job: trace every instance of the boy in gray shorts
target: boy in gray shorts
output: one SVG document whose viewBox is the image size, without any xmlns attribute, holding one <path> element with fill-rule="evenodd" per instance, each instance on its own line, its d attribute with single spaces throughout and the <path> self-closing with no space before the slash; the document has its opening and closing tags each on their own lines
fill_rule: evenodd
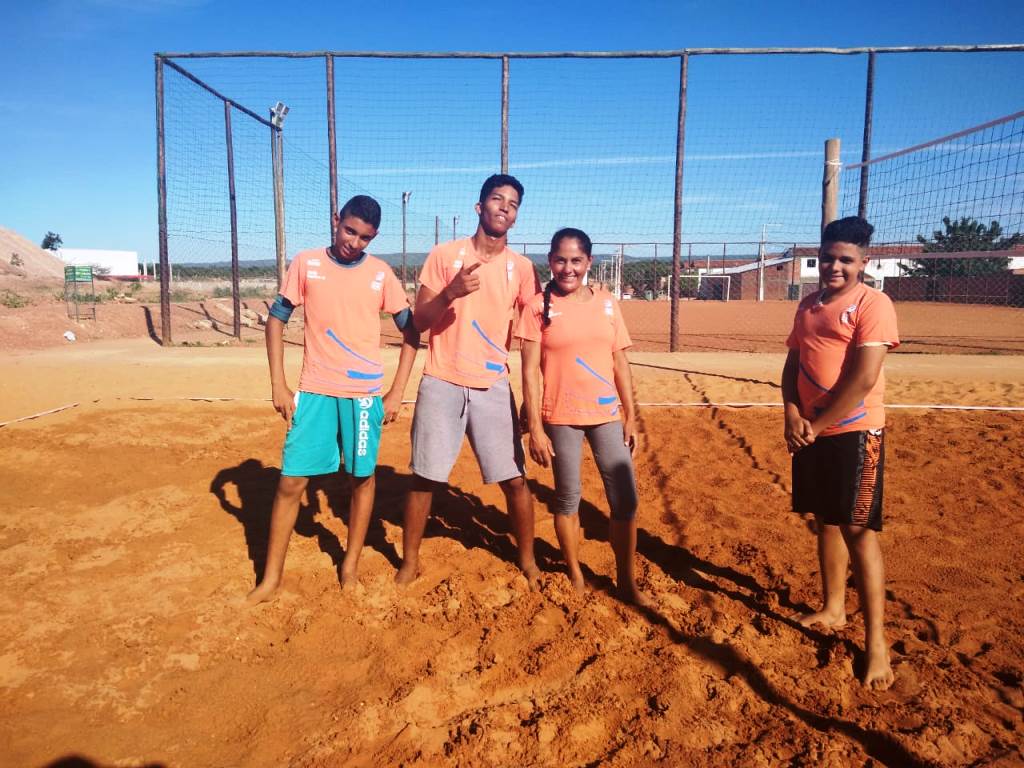
<svg viewBox="0 0 1024 768">
<path fill-rule="evenodd" d="M 430 332 L 424 375 L 418 391 L 412 427 L 412 461 L 413 483 L 404 511 L 403 562 L 395 578 L 398 584 L 409 584 L 419 575 L 419 551 L 434 492 L 446 484 L 461 447 L 463 436 L 468 436 L 479 463 L 485 484 L 498 482 L 504 494 L 519 552 L 518 563 L 532 588 L 540 577 L 534 555 L 533 498 L 524 478 L 524 456 L 508 378 L 507 359 L 514 313 L 541 290 L 532 262 L 507 247 L 507 231 L 514 225 L 524 187 L 513 177 L 499 173 L 486 179 L 475 207 L 480 219 L 474 236 L 439 245 L 430 252 L 422 271 L 414 318 L 417 329 Z"/>
</svg>

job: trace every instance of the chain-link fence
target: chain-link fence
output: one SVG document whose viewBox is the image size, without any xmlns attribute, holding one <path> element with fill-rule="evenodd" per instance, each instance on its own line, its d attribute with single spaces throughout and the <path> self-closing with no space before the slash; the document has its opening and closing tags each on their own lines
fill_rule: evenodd
<svg viewBox="0 0 1024 768">
<path fill-rule="evenodd" d="M 782 343 L 774 315 L 792 317 L 792 302 L 817 286 L 816 247 L 823 218 L 859 210 L 877 225 L 879 243 L 919 249 L 877 253 L 867 276 L 902 303 L 1020 305 L 1013 259 L 996 265 L 991 256 L 935 259 L 944 225 L 955 227 L 946 244 L 977 223 L 1001 250 L 1016 247 L 1022 208 L 1020 117 L 1001 120 L 1017 107 L 1024 45 L 878 49 L 698 49 L 658 52 L 437 54 L 337 52 L 295 53 L 160 54 L 156 55 L 163 337 L 169 343 L 171 297 L 186 298 L 181 281 L 236 298 L 251 292 L 272 297 L 280 265 L 289 253 L 329 243 L 331 216 L 351 194 L 368 193 L 381 202 L 385 217 L 372 249 L 413 285 L 418 267 L 433 243 L 474 232 L 476 196 L 483 178 L 500 170 L 515 174 L 527 188 L 511 243 L 544 269 L 548 238 L 561 226 L 579 226 L 596 242 L 593 278 L 622 295 L 634 336 L 650 349 L 756 349 Z M 821 147 L 831 136 L 841 139 L 830 162 Z M 907 173 L 926 155 L 929 174 Z M 974 324 L 950 308 L 949 324 Z M 987 119 L 980 135 L 961 130 Z M 913 201 L 930 194 L 927 211 Z M 931 139 L 957 131 L 944 145 Z M 826 210 L 831 186 L 835 209 Z"/>
</svg>

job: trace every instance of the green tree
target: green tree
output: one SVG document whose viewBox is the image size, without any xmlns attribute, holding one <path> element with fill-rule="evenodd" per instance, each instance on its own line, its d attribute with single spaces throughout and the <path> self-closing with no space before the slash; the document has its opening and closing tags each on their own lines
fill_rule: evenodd
<svg viewBox="0 0 1024 768">
<path fill-rule="evenodd" d="M 944 231 L 935 230 L 929 240 L 918 234 L 916 240 L 923 245 L 924 253 L 951 253 L 975 251 L 1004 251 L 1024 242 L 1024 235 L 1020 232 L 1005 237 L 998 221 L 993 221 L 987 226 L 967 216 L 955 221 L 948 216 L 943 218 Z M 975 276 L 1000 273 L 1008 268 L 1010 261 L 1009 256 L 987 258 L 916 259 L 912 267 L 900 266 L 908 276 L 938 277 L 963 276 Z"/>
<path fill-rule="evenodd" d="M 48 231 L 42 240 L 41 247 L 44 249 L 54 251 L 58 250 L 63 244 L 61 236 L 53 231 Z"/>
</svg>

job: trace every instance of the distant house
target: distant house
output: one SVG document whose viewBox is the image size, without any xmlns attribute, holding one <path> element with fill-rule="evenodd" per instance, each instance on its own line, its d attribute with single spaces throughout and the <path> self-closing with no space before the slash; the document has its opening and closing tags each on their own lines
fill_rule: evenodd
<svg viewBox="0 0 1024 768">
<path fill-rule="evenodd" d="M 137 251 L 90 249 L 78 249 L 62 248 L 57 251 L 57 255 L 66 265 L 79 266 L 92 266 L 97 276 L 108 276 L 115 279 L 137 279 L 139 275 L 139 260 Z"/>
</svg>

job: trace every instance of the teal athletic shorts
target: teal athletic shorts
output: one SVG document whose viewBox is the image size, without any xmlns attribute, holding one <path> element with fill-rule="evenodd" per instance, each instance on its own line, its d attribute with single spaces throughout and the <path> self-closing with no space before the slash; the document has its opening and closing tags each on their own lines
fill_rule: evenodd
<svg viewBox="0 0 1024 768">
<path fill-rule="evenodd" d="M 282 476 L 305 477 L 332 473 L 338 471 L 344 458 L 344 468 L 348 474 L 358 477 L 373 476 L 377 461 L 384 414 L 381 396 L 348 398 L 296 391 L 295 395 L 296 407 L 282 453 Z"/>
</svg>

